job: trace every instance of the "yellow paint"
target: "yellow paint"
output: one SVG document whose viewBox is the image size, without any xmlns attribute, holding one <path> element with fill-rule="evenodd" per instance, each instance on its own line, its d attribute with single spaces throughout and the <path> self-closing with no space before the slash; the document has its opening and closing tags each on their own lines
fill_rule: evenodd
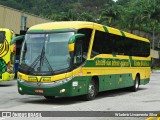
<svg viewBox="0 0 160 120">
<path fill-rule="evenodd" d="M 49 30 L 64 29 L 71 28 L 75 29 L 88 28 L 95 29 L 101 31 L 105 32 L 104 31 L 104 29 L 102 25 L 100 24 L 95 23 L 91 22 L 75 21 L 67 21 L 63 22 L 53 22 L 41 24 L 33 26 L 28 30 Z M 149 40 L 135 35 L 125 32 L 124 31 L 125 36 L 131 38 L 143 41 L 149 42 Z M 117 29 L 110 27 L 107 26 L 107 28 L 109 32 L 110 33 L 115 34 L 121 36 L 122 36 L 121 32 Z"/>
<path fill-rule="evenodd" d="M 106 67 L 102 68 L 104 67 L 95 67 L 89 68 L 91 67 L 86 68 L 88 67 L 83 67 L 83 75 L 86 76 L 106 75 L 119 74 L 128 74 L 126 73 L 130 74 L 131 72 L 132 76 L 133 81 L 134 80 L 136 76 L 137 73 L 140 73 L 141 80 L 142 79 L 150 78 L 150 67 L 146 67 L 142 68 L 136 67 L 133 68 L 132 66 L 132 68 L 128 67 L 123 68 L 125 69 L 118 67 L 110 67 L 104 68 Z M 92 73 L 91 74 L 87 74 L 88 71 Z"/>
<path fill-rule="evenodd" d="M 13 72 L 14 63 L 12 64 L 10 60 L 11 53 L 14 53 L 15 56 L 15 52 L 14 50 L 15 44 L 11 45 L 10 44 L 12 37 L 16 36 L 14 35 L 16 34 L 12 31 L 8 29 L 4 28 L 0 28 L 0 31 L 4 31 L 5 33 L 5 39 L 3 43 L 0 43 L 0 47 L 1 49 L 0 54 L 0 58 L 4 60 L 6 64 L 6 66 L 9 62 L 11 63 L 10 66 L 10 72 L 8 73 L 7 71 L 2 74 L 2 80 L 0 77 L 0 81 L 4 81 L 13 80 L 14 78 L 14 70 Z"/>
<path fill-rule="evenodd" d="M 91 53 L 93 44 L 95 33 L 95 29 L 94 31 L 93 29 L 92 34 L 89 47 L 87 58 L 88 61 L 90 58 Z"/>
<path fill-rule="evenodd" d="M 150 117 L 146 119 L 144 120 L 160 120 L 160 117 Z"/>
<path fill-rule="evenodd" d="M 117 55 L 116 56 L 116 57 L 111 54 L 100 54 L 90 59 L 91 60 L 93 60 L 97 58 L 105 58 L 118 59 L 124 59 L 129 60 L 129 56 Z M 151 59 L 150 55 L 149 57 L 134 57 L 133 55 L 132 59 L 135 60 L 150 60 Z"/>
<path fill-rule="evenodd" d="M 70 52 L 74 51 L 75 43 L 71 43 L 73 44 L 69 44 L 68 47 Z"/>
<path fill-rule="evenodd" d="M 76 29 L 85 28 L 93 28 L 93 24 L 95 23 L 90 22 L 86 22 L 74 21 L 66 22 L 68 21 L 64 22 L 53 22 L 47 23 L 36 25 L 30 28 L 29 30 L 48 30 L 61 29 L 72 28 Z"/>
<path fill-rule="evenodd" d="M 137 36 L 126 32 L 124 32 L 125 36 L 131 38 L 136 39 L 142 41 L 149 42 L 149 40 L 148 39 Z"/>
<path fill-rule="evenodd" d="M 64 79 L 72 76 L 72 72 L 62 74 L 51 76 L 38 76 L 28 75 L 18 72 L 18 78 L 22 79 L 26 81 L 33 82 L 54 82 L 55 81 Z"/>
<path fill-rule="evenodd" d="M 127 74 L 132 74 L 133 79 L 135 79 L 137 73 L 141 73 L 140 74 L 141 79 L 145 79 L 150 77 L 150 67 L 145 67 L 141 68 L 137 67 L 126 67 L 124 66 L 128 66 L 129 63 L 127 62 L 123 62 L 121 66 L 122 67 L 103 67 L 105 68 L 99 67 L 100 68 L 96 67 L 80 67 L 72 71 L 72 72 L 60 74 L 59 75 L 49 76 L 47 77 L 51 77 L 49 80 L 49 78 L 43 81 L 46 82 L 51 81 L 51 82 L 63 79 L 68 77 L 75 76 L 80 76 L 78 75 L 87 76 L 101 75 L 116 74 L 124 74 L 129 73 Z M 50 30 L 65 29 L 69 28 L 70 29 L 75 29 L 88 28 L 93 29 L 90 42 L 89 49 L 87 57 L 87 60 L 93 60 L 97 58 L 101 58 L 120 59 L 124 59 L 130 61 L 129 56 L 118 55 L 114 56 L 110 54 L 101 54 L 96 56 L 92 58 L 90 58 L 91 53 L 94 40 L 95 32 L 97 30 L 105 32 L 105 31 L 102 25 L 96 23 L 90 22 L 73 21 L 70 21 L 66 22 L 54 22 L 36 25 L 30 28 L 29 30 Z M 126 32 L 124 32 L 125 36 L 131 38 L 143 41 L 149 42 L 150 41 L 146 39 Z M 115 34 L 121 36 L 122 36 L 122 33 L 117 29 L 109 27 L 107 27 L 109 33 Z M 26 75 L 19 72 L 19 77 L 27 81 L 28 81 L 28 77 L 31 77 L 28 75 Z M 148 57 L 147 58 L 141 57 L 134 57 L 133 55 L 132 59 L 135 60 L 149 60 L 152 58 Z M 73 51 L 74 49 L 74 44 L 69 44 L 68 46 L 70 51 Z M 104 65 L 103 61 L 97 61 L 96 64 L 100 64 Z M 121 64 L 117 62 L 114 63 L 115 66 Z M 43 76 L 38 76 L 38 82 L 42 77 Z M 112 64 L 108 62 L 104 64 L 106 64 Z M 87 74 L 87 72 L 91 72 L 91 74 Z M 125 67 L 124 69 L 122 68 Z"/>
<path fill-rule="evenodd" d="M 120 30 L 114 28 L 108 27 L 107 28 L 109 32 L 110 33 L 115 34 L 121 36 L 123 35 L 121 33 Z"/>
</svg>

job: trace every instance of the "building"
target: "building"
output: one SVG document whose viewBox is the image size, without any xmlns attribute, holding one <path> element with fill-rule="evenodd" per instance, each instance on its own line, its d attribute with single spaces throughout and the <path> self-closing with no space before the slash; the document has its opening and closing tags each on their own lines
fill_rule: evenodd
<svg viewBox="0 0 160 120">
<path fill-rule="evenodd" d="M 44 18 L 34 15 L 23 12 L 15 9 L 0 5 L 0 28 L 7 28 L 14 31 L 16 34 L 17 35 L 24 35 L 26 33 L 27 29 L 34 25 L 42 23 L 51 22 L 53 21 L 45 18 Z M 18 65 L 20 56 L 20 52 L 23 40 L 21 40 L 16 42 L 16 58 L 15 71 L 16 73 L 18 69 Z"/>
<path fill-rule="evenodd" d="M 44 18 L 34 15 L 30 14 L 14 9 L 4 6 L 0 5 L 0 28 L 8 28 L 14 31 L 17 35 L 24 34 L 27 29 L 32 26 L 38 24 L 42 23 L 51 22 L 51 20 Z"/>
</svg>

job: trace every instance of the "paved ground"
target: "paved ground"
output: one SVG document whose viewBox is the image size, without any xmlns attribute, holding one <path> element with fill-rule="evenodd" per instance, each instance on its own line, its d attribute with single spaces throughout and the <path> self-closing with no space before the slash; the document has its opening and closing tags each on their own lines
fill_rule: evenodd
<svg viewBox="0 0 160 120">
<path fill-rule="evenodd" d="M 0 111 L 160 111 L 160 73 L 158 72 L 156 73 L 152 73 L 151 76 L 151 80 L 149 84 L 142 86 L 140 86 L 140 90 L 137 92 L 130 92 L 129 90 L 125 89 L 103 92 L 99 94 L 95 100 L 91 101 L 84 101 L 79 97 L 64 98 L 60 97 L 52 101 L 49 101 L 45 99 L 45 98 L 41 96 L 37 96 L 23 95 L 18 94 L 17 89 L 16 80 L 10 82 L 4 83 L 0 82 L 0 91 L 1 89 L 0 96 Z M 143 120 L 146 118 L 133 118 L 125 117 L 118 118 L 100 117 L 96 118 L 94 117 L 85 118 L 87 120 L 119 120 Z M 59 118 L 53 117 L 57 120 L 66 120 L 71 119 L 76 120 L 80 120 L 85 119 L 82 117 L 74 118 L 62 117 L 64 118 Z M 4 119 L 7 120 L 11 118 L 8 118 L 0 118 L 0 120 Z M 45 119 L 49 120 L 54 118 L 45 118 Z M 95 113 L 89 112 L 89 114 L 93 114 Z M 37 120 L 40 120 L 40 118 L 37 118 Z M 12 118 L 13 119 L 18 119 L 16 118 Z"/>
</svg>

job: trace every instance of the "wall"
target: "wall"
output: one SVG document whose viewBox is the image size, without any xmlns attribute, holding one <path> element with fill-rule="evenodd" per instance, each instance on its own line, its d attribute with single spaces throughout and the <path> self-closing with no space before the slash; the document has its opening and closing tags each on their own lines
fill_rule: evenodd
<svg viewBox="0 0 160 120">
<path fill-rule="evenodd" d="M 26 26 L 26 28 L 28 28 L 34 25 L 42 23 L 51 22 L 52 20 L 47 19 L 39 17 L 40 16 L 37 16 L 25 13 L 14 9 L 10 8 L 0 5 L 0 27 L 3 28 L 8 28 L 12 30 L 17 34 L 20 34 L 21 26 L 21 22 L 22 16 L 23 16 L 27 17 Z"/>
</svg>

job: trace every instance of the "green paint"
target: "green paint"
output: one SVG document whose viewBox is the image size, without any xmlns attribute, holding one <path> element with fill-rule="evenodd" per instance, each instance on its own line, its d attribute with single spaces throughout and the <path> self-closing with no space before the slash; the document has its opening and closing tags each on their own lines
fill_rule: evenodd
<svg viewBox="0 0 160 120">
<path fill-rule="evenodd" d="M 99 76 L 100 84 L 100 91 L 112 90 L 116 89 L 121 88 L 129 87 L 134 85 L 134 82 L 132 78 L 132 75 L 128 73 L 129 74 L 116 74 L 108 75 L 104 75 L 100 77 Z"/>
<path fill-rule="evenodd" d="M 109 32 L 106 26 L 104 24 L 103 27 L 105 31 L 105 32 L 109 33 Z"/>
<path fill-rule="evenodd" d="M 123 37 L 126 37 L 123 31 L 120 31 Z"/>
<path fill-rule="evenodd" d="M 40 95 L 45 96 L 74 96 L 83 95 L 88 93 L 89 82 L 92 78 L 92 76 L 79 76 L 74 78 L 70 81 L 66 83 L 60 85 L 54 86 L 37 86 L 29 86 L 22 82 L 17 81 L 18 83 L 18 88 L 21 87 L 22 89 L 22 91 L 18 90 L 20 94 Z M 132 75 L 131 73 L 127 73 L 125 74 L 118 74 L 102 75 L 98 76 L 99 82 L 99 92 L 102 91 L 111 90 L 121 88 L 130 87 L 134 85 L 134 80 L 132 79 Z M 36 88 L 37 89 L 43 89 L 44 91 L 44 93 L 42 94 L 35 93 Z M 145 79 L 140 81 L 141 84 L 147 84 L 149 81 L 149 79 Z M 73 86 L 73 82 L 78 82 L 78 84 L 77 86 Z M 60 89 L 61 90 L 64 89 L 65 89 L 65 91 L 64 93 L 60 93 Z"/>
<path fill-rule="evenodd" d="M 87 60 L 84 66 L 84 67 L 150 67 L 150 62 L 152 61 L 142 60 L 132 60 L 132 58 L 130 55 L 129 59 L 120 59 L 112 58 L 114 59 L 110 58 L 95 58 L 95 60 Z M 131 63 L 131 66 L 130 65 Z"/>
<path fill-rule="evenodd" d="M 140 81 L 140 85 L 144 85 L 149 83 L 150 79 L 148 78 L 144 79 L 141 79 Z"/>
<path fill-rule="evenodd" d="M 0 79 L 2 79 L 2 74 L 6 72 L 7 68 L 7 66 L 4 60 L 2 59 L 0 59 Z"/>
<path fill-rule="evenodd" d="M 87 85 L 89 78 L 90 77 L 76 77 L 74 78 L 70 81 L 66 83 L 55 86 L 43 86 L 39 85 L 35 86 L 29 86 L 22 82 L 17 81 L 18 85 L 18 88 L 21 87 L 22 89 L 22 91 L 21 91 L 18 89 L 19 93 L 22 94 L 36 95 L 49 96 L 75 96 L 79 95 L 86 94 L 88 89 Z M 39 94 L 35 93 L 35 89 L 43 89 L 44 91 L 44 93 L 43 94 Z M 72 86 L 72 83 L 76 81 L 78 81 L 78 86 Z M 64 93 L 60 93 L 60 89 L 61 90 L 64 89 L 65 89 L 65 92 Z M 32 78 L 34 78 L 33 76 Z M 38 85 L 38 82 L 37 83 Z"/>
<path fill-rule="evenodd" d="M 13 38 L 12 39 L 10 43 L 11 46 L 13 44 L 17 42 L 15 41 L 22 40 L 25 38 L 25 35 L 20 35 L 22 36 L 17 36 Z"/>
<path fill-rule="evenodd" d="M 131 55 L 130 57 L 129 55 L 129 58 L 131 66 L 134 66 L 134 62 Z"/>
<path fill-rule="evenodd" d="M 74 35 L 69 39 L 68 44 L 70 44 L 75 43 L 76 39 L 81 38 L 79 37 L 84 37 L 86 35 L 82 34 L 76 34 Z"/>
<path fill-rule="evenodd" d="M 45 30 L 29 30 L 26 32 L 33 33 L 42 33 L 55 32 L 64 32 L 71 31 L 75 31 L 75 29 L 65 28 L 67 29 L 59 29 Z"/>
<path fill-rule="evenodd" d="M 22 94 L 36 95 L 49 96 L 71 96 L 71 91 L 70 91 L 72 87 L 71 86 L 71 82 L 65 83 L 67 84 L 63 84 L 56 86 L 37 86 L 39 85 L 35 86 L 29 86 L 24 83 L 17 81 L 18 85 L 18 88 L 21 87 L 22 89 L 22 91 L 21 91 L 18 89 L 19 93 Z M 44 93 L 42 94 L 35 93 L 36 88 L 37 89 L 41 89 L 44 90 Z M 62 89 L 66 89 L 66 92 L 64 93 L 60 93 L 61 88 Z"/>
</svg>

